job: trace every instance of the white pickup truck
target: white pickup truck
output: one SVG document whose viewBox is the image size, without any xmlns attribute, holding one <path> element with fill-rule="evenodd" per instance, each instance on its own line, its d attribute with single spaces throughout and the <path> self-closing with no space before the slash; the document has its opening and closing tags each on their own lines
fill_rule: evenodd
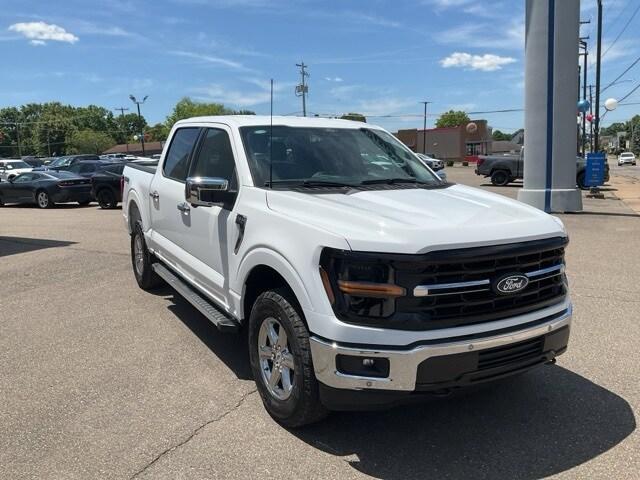
<svg viewBox="0 0 640 480">
<path fill-rule="evenodd" d="M 429 394 L 444 395 L 456 389 L 516 374 L 552 361 L 567 348 L 572 311 L 564 268 L 567 234 L 560 220 L 526 205 L 486 191 L 443 182 L 394 136 L 379 127 L 345 120 L 257 116 L 198 117 L 175 123 L 157 167 L 126 165 L 123 178 L 123 212 L 131 240 L 132 265 L 138 285 L 146 290 L 166 281 L 222 331 L 247 331 L 250 362 L 259 393 L 269 414 L 285 426 L 299 426 L 321 419 L 329 410 L 377 408 Z"/>
</svg>

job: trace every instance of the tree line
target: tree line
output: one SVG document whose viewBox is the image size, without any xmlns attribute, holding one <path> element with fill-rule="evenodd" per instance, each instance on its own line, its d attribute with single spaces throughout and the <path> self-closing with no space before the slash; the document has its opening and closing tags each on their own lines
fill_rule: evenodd
<svg viewBox="0 0 640 480">
<path fill-rule="evenodd" d="M 230 109 L 222 104 L 198 102 L 186 97 L 178 102 L 164 121 L 150 126 L 144 117 L 133 113 L 118 115 L 106 108 L 94 105 L 83 107 L 77 107 L 56 102 L 26 104 L 21 106 L 0 108 L 0 157 L 10 158 L 30 155 L 39 156 L 57 156 L 76 153 L 100 153 L 117 144 L 138 142 L 133 138 L 144 132 L 146 141 L 165 141 L 174 123 L 178 120 L 195 116 L 237 114 L 255 114 L 251 111 Z"/>
<path fill-rule="evenodd" d="M 601 129 L 600 131 L 601 137 L 609 136 L 616 137 L 620 133 L 624 133 L 623 138 L 630 142 L 630 150 L 634 152 L 636 155 L 640 154 L 640 115 L 636 115 L 626 122 L 615 122 L 608 126 Z M 626 148 L 619 148 L 616 154 L 626 150 Z"/>
</svg>

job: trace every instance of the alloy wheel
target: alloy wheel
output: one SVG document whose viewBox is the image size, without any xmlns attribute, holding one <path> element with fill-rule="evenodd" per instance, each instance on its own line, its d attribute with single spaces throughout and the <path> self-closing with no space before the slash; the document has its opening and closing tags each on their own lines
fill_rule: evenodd
<svg viewBox="0 0 640 480">
<path fill-rule="evenodd" d="M 262 322 L 258 335 L 258 353 L 262 378 L 270 394 L 279 400 L 285 400 L 290 396 L 293 389 L 295 374 L 294 356 L 291 352 L 286 331 L 279 321 L 272 317 L 269 317 Z"/>
</svg>

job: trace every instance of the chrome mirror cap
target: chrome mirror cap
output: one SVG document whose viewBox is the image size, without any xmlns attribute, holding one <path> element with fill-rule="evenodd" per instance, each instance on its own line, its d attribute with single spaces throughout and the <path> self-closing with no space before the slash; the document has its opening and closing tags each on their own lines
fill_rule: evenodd
<svg viewBox="0 0 640 480">
<path fill-rule="evenodd" d="M 194 206 L 221 206 L 224 202 L 224 198 L 221 194 L 229 191 L 229 183 L 226 179 L 215 177 L 187 177 L 185 184 L 185 198 L 187 202 Z"/>
</svg>

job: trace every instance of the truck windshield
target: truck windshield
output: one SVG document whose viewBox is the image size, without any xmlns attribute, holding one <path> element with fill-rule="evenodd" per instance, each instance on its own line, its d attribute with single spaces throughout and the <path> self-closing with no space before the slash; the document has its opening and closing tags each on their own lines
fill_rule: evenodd
<svg viewBox="0 0 640 480">
<path fill-rule="evenodd" d="M 293 187 L 309 185 L 357 186 L 381 183 L 416 183 L 438 186 L 444 185 L 442 181 L 420 162 L 414 153 L 391 135 L 381 130 L 369 128 L 330 128 L 274 126 L 271 136 L 269 125 L 239 128 L 255 185 L 261 187 L 270 185 L 270 176 L 274 187 Z"/>
</svg>

